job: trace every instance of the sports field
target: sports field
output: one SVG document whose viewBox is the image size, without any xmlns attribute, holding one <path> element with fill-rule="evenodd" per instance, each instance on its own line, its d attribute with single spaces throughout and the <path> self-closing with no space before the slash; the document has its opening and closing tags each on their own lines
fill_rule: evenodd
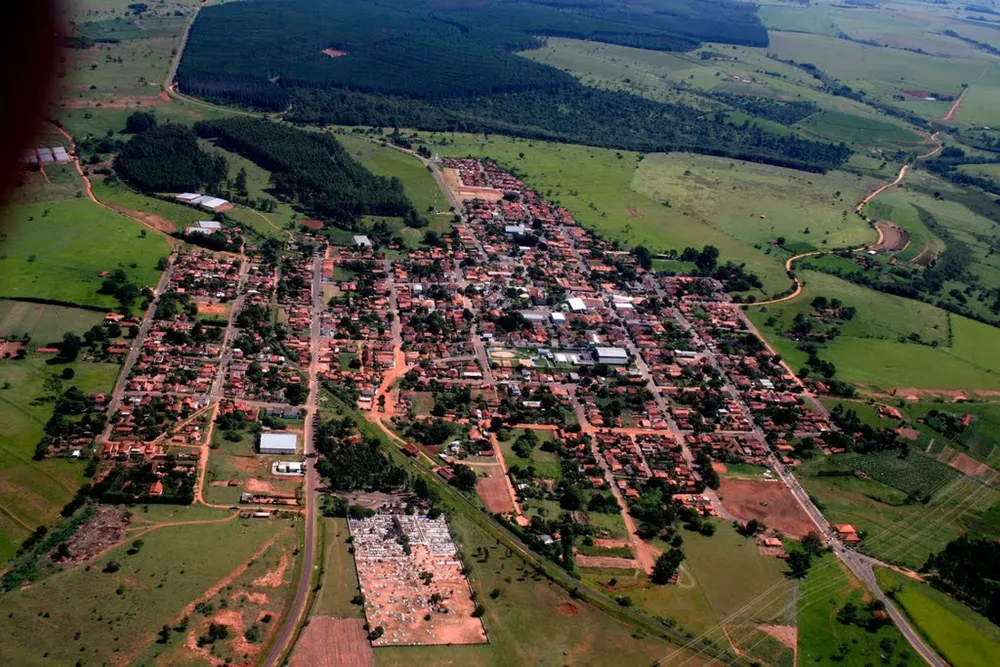
<svg viewBox="0 0 1000 667">
<path fill-rule="evenodd" d="M 914 580 L 899 573 L 885 568 L 879 568 L 875 571 L 883 591 L 891 591 L 894 599 L 917 629 L 948 662 L 956 667 L 987 667 L 997 664 L 1000 659 L 1000 628 L 970 608 L 928 585 Z"/>
<path fill-rule="evenodd" d="M 160 278 L 156 266 L 159 259 L 169 253 L 169 247 L 164 237 L 122 216 L 83 199 L 52 203 L 16 206 L 4 211 L 6 237 L 0 244 L 0 296 L 45 298 L 73 303 L 111 308 L 117 303 L 112 296 L 98 294 L 102 279 L 99 274 L 104 271 L 123 270 L 130 280 L 142 286 L 154 286 Z"/>
</svg>

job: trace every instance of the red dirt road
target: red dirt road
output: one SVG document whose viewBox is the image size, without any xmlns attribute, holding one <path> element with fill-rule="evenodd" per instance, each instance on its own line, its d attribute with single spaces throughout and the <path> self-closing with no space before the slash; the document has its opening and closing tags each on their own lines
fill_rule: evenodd
<svg viewBox="0 0 1000 667">
<path fill-rule="evenodd" d="M 956 112 L 960 109 L 961 104 L 968 90 L 967 86 L 961 93 L 951 106 L 946 114 L 942 118 L 942 120 L 947 121 L 951 120 Z"/>
</svg>

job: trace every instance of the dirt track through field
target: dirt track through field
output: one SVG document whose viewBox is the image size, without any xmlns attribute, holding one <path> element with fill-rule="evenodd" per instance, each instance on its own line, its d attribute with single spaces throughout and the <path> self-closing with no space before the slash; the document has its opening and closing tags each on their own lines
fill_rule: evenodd
<svg viewBox="0 0 1000 667">
<path fill-rule="evenodd" d="M 962 91 L 958 97 L 951 106 L 946 114 L 942 118 L 943 121 L 950 121 L 960 108 L 963 100 L 968 90 L 968 86 L 962 90 Z"/>
</svg>

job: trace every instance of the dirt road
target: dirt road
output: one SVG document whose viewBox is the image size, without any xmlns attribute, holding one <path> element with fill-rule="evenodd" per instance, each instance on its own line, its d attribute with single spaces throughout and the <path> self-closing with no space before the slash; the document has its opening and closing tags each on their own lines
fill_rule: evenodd
<svg viewBox="0 0 1000 667">
<path fill-rule="evenodd" d="M 962 91 L 951 106 L 946 114 L 942 118 L 943 121 L 948 121 L 952 119 L 954 115 L 960 108 L 963 100 L 968 90 L 968 86 L 962 90 Z"/>
</svg>

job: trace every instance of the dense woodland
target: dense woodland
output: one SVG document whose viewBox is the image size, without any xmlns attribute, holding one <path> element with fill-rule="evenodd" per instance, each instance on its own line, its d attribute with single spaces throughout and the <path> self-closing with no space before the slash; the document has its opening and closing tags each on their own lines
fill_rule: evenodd
<svg viewBox="0 0 1000 667">
<path fill-rule="evenodd" d="M 620 0 L 604 3 L 490 0 L 483 2 L 460 1 L 445 4 L 423 0 L 256 0 L 205 7 L 193 28 L 178 75 L 183 89 L 201 94 L 229 95 L 243 83 L 253 89 L 277 77 L 281 87 L 345 88 L 357 91 L 397 94 L 415 98 L 436 99 L 553 88 L 571 84 L 572 77 L 556 69 L 513 55 L 515 51 L 537 48 L 543 43 L 538 36 L 556 35 L 669 51 L 698 48 L 701 39 L 766 47 L 769 39 L 752 6 L 727 0 L 655 2 L 648 0 Z"/>
<path fill-rule="evenodd" d="M 151 128 L 133 136 L 121 149 L 114 162 L 114 168 L 121 178 L 138 189 L 156 192 L 177 192 L 202 189 L 213 190 L 226 178 L 228 170 L 225 158 L 219 155 L 213 155 L 199 149 L 196 135 L 188 127 L 170 124 Z"/>
<path fill-rule="evenodd" d="M 749 122 L 727 122 L 725 111 L 707 115 L 704 110 L 678 104 L 664 103 L 625 93 L 601 90 L 577 85 L 555 91 L 539 91 L 446 101 L 419 101 L 387 96 L 328 90 L 297 90 L 288 120 L 299 123 L 411 127 L 431 131 L 451 131 L 498 134 L 645 152 L 689 151 L 815 171 L 824 171 L 840 166 L 852 153 L 847 146 L 801 139 L 790 135 L 777 135 Z"/>
<path fill-rule="evenodd" d="M 299 207 L 311 215 L 345 224 L 353 223 L 365 215 L 403 217 L 415 214 L 399 180 L 374 175 L 351 157 L 339 142 L 330 135 L 299 130 L 260 119 L 238 117 L 223 120 L 198 122 L 194 127 L 199 136 L 215 140 L 219 146 L 249 159 L 272 172 L 272 194 Z"/>
<path fill-rule="evenodd" d="M 704 40 L 766 46 L 767 36 L 752 5 L 727 2 L 624 0 L 606 3 L 485 1 L 474 6 L 461 0 L 446 7 L 417 1 L 254 0 L 204 8 L 195 24 L 177 77 L 183 91 L 215 101 L 286 113 L 286 119 L 296 123 L 410 127 L 424 130 L 492 133 L 647 152 L 685 150 L 822 172 L 841 165 L 851 153 L 847 147 L 768 132 L 753 121 L 763 119 L 789 125 L 816 111 L 812 104 L 748 98 L 719 99 L 749 117 L 744 122 L 726 122 L 726 111 L 706 115 L 704 109 L 659 102 L 623 92 L 591 89 L 558 69 L 520 57 L 515 52 L 540 46 L 545 35 L 557 35 L 663 50 L 692 50 Z"/>
</svg>

